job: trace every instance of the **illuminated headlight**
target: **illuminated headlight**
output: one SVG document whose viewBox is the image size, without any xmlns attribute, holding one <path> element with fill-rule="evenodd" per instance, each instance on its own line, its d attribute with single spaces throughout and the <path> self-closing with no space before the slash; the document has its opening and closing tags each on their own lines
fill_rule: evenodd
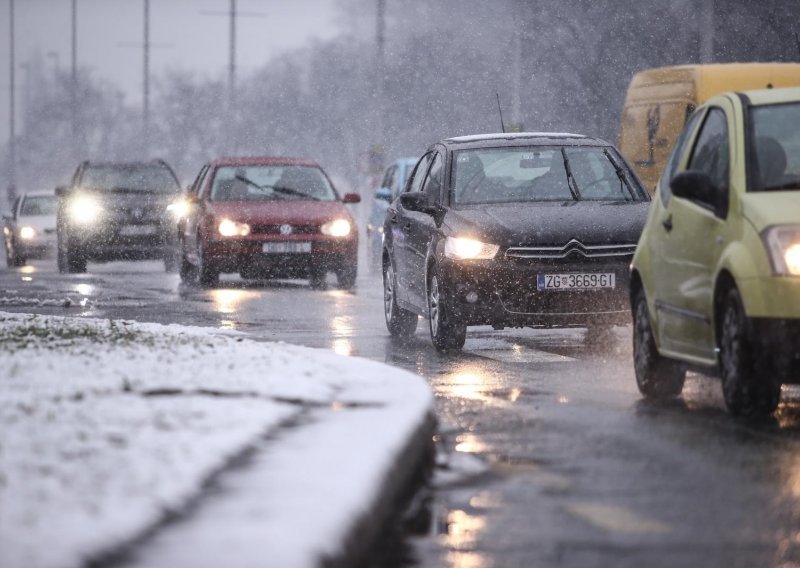
<svg viewBox="0 0 800 568">
<path fill-rule="evenodd" d="M 445 244 L 445 256 L 452 259 L 462 260 L 465 259 L 489 259 L 494 258 L 499 249 L 498 245 L 489 244 L 476 240 L 468 238 L 447 237 Z"/>
<path fill-rule="evenodd" d="M 325 235 L 335 237 L 345 237 L 349 235 L 351 231 L 351 223 L 345 219 L 337 219 L 321 225 L 321 232 Z"/>
<path fill-rule="evenodd" d="M 166 207 L 167 211 L 171 213 L 176 220 L 181 219 L 187 216 L 189 211 L 189 203 L 185 199 L 181 198 L 173 202 Z"/>
<path fill-rule="evenodd" d="M 776 275 L 785 275 L 800 276 L 800 225 L 780 225 L 767 228 L 762 235 L 763 239 L 771 260 L 773 271 Z"/>
<path fill-rule="evenodd" d="M 19 231 L 20 238 L 24 240 L 28 240 L 32 239 L 36 236 L 36 232 L 34 228 L 29 226 L 22 226 Z"/>
<path fill-rule="evenodd" d="M 95 198 L 88 196 L 76 196 L 68 206 L 69 215 L 72 220 L 80 224 L 89 224 L 93 223 L 98 219 L 102 212 L 102 208 L 99 203 Z"/>
<path fill-rule="evenodd" d="M 218 226 L 218 231 L 220 235 L 224 237 L 247 236 L 250 232 L 250 226 L 245 223 L 241 223 L 228 219 L 222 219 Z"/>
</svg>

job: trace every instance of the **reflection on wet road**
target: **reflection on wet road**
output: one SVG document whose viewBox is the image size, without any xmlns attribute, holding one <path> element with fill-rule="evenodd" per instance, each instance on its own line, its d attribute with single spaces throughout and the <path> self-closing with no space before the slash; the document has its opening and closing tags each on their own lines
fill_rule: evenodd
<svg viewBox="0 0 800 568">
<path fill-rule="evenodd" d="M 26 268 L 0 271 L 0 309 L 222 327 L 244 331 L 259 339 L 285 341 L 383 361 L 425 376 L 435 391 L 439 420 L 439 461 L 431 495 L 403 548 L 380 563 L 402 565 L 401 557 L 413 558 L 418 566 L 488 567 L 493 566 L 786 566 L 800 562 L 800 389 L 785 386 L 782 404 L 773 420 L 753 422 L 732 419 L 724 410 L 718 381 L 690 374 L 682 398 L 662 406 L 643 401 L 637 393 L 632 372 L 629 328 L 617 328 L 611 345 L 588 347 L 582 330 L 470 330 L 463 354 L 442 355 L 433 350 L 424 324 L 407 344 L 392 343 L 384 327 L 379 276 L 363 274 L 354 293 L 336 289 L 333 278 L 327 289 L 317 292 L 301 281 L 243 283 L 239 278 L 224 279 L 219 289 L 204 290 L 182 286 L 176 275 L 163 273 L 160 263 L 119 263 L 90 266 L 87 275 L 58 275 L 51 263 L 41 262 Z"/>
</svg>

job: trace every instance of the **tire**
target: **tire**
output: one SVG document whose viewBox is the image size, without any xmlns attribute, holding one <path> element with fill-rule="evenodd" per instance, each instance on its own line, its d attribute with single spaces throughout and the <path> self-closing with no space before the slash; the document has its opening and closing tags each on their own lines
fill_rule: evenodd
<svg viewBox="0 0 800 568">
<path fill-rule="evenodd" d="M 61 234 L 58 239 L 57 258 L 58 268 L 60 273 L 85 273 L 87 268 L 87 259 L 85 253 L 76 246 L 70 246 L 68 235 Z"/>
<path fill-rule="evenodd" d="M 198 258 L 199 264 L 195 269 L 195 271 L 197 282 L 201 287 L 213 287 L 219 284 L 220 271 L 214 267 L 209 265 L 204 253 L 201 237 L 198 234 Z"/>
<path fill-rule="evenodd" d="M 633 301 L 633 349 L 634 367 L 637 385 L 640 393 L 646 397 L 658 400 L 668 399 L 680 395 L 685 381 L 685 369 L 680 365 L 661 356 L 658 352 L 649 318 L 647 303 L 644 291 L 640 289 L 635 293 Z"/>
<path fill-rule="evenodd" d="M 185 252 L 181 252 L 181 259 L 179 269 L 179 275 L 182 282 L 187 283 L 192 283 L 195 279 L 195 269 L 193 265 L 189 262 L 185 255 Z"/>
<path fill-rule="evenodd" d="M 6 248 L 7 262 L 7 267 L 19 267 L 23 266 L 27 263 L 27 259 L 17 253 L 15 248 L 13 244 L 9 244 Z"/>
<path fill-rule="evenodd" d="M 466 337 L 466 326 L 453 311 L 449 300 L 443 290 L 437 269 L 433 268 L 429 276 L 427 297 L 428 305 L 430 335 L 435 348 L 440 351 L 460 350 L 464 345 Z"/>
<path fill-rule="evenodd" d="M 348 266 L 337 269 L 336 272 L 337 282 L 340 288 L 349 290 L 355 288 L 357 273 L 357 269 L 355 265 L 353 266 Z"/>
<path fill-rule="evenodd" d="M 326 288 L 326 281 L 327 271 L 317 266 L 312 266 L 309 270 L 309 283 L 311 288 L 316 290 L 320 290 Z"/>
<path fill-rule="evenodd" d="M 418 323 L 419 317 L 414 313 L 404 309 L 398 306 L 396 300 L 396 282 L 394 272 L 391 261 L 387 261 L 386 265 L 383 270 L 384 312 L 386 325 L 389 332 L 392 337 L 401 339 L 411 337 L 415 333 Z"/>
<path fill-rule="evenodd" d="M 781 385 L 769 363 L 769 355 L 760 353 L 754 339 L 753 327 L 746 315 L 740 295 L 736 289 L 732 287 L 727 293 L 723 301 L 719 325 L 720 334 L 719 345 L 719 358 L 724 400 L 730 413 L 739 416 L 765 416 L 773 413 L 779 402 Z"/>
</svg>

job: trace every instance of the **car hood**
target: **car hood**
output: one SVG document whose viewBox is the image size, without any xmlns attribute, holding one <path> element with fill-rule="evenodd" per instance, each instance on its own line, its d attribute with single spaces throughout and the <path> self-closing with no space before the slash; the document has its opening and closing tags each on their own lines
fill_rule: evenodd
<svg viewBox="0 0 800 568">
<path fill-rule="evenodd" d="M 238 222 L 270 224 L 320 224 L 336 218 L 343 217 L 353 221 L 342 201 L 321 201 L 275 200 L 273 201 L 218 201 L 209 203 L 209 211 L 214 215 L 220 217 L 227 217 Z"/>
<path fill-rule="evenodd" d="M 454 236 L 469 236 L 503 246 L 521 246 L 533 244 L 552 245 L 563 245 L 574 238 L 586 245 L 613 243 L 637 243 L 647 217 L 649 202 L 578 202 L 519 203 L 472 206 L 468 208 L 449 209 L 445 217 L 445 222 Z"/>
<path fill-rule="evenodd" d="M 753 192 L 745 194 L 742 199 L 743 209 L 743 215 L 755 228 L 759 233 L 770 225 L 787 224 L 800 224 L 800 191 Z"/>
</svg>

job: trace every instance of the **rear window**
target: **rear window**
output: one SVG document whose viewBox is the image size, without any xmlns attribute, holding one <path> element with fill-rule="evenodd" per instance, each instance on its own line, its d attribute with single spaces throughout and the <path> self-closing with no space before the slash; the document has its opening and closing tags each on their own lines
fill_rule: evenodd
<svg viewBox="0 0 800 568">
<path fill-rule="evenodd" d="M 752 118 L 754 139 L 752 143 L 754 148 L 758 174 L 754 180 L 754 186 L 750 190 L 759 191 L 782 190 L 800 190 L 800 103 L 783 104 L 752 107 Z"/>
<path fill-rule="evenodd" d="M 162 166 L 154 165 L 135 165 L 129 166 L 110 165 L 106 166 L 91 166 L 84 169 L 81 181 L 81 186 L 88 189 L 105 190 L 121 190 L 151 192 L 162 192 L 166 193 L 179 191 L 179 183 L 170 169 Z"/>
<path fill-rule="evenodd" d="M 22 204 L 20 214 L 25 216 L 48 215 L 55 215 L 57 207 L 57 200 L 55 196 L 44 195 L 42 196 L 26 196 Z"/>
</svg>

